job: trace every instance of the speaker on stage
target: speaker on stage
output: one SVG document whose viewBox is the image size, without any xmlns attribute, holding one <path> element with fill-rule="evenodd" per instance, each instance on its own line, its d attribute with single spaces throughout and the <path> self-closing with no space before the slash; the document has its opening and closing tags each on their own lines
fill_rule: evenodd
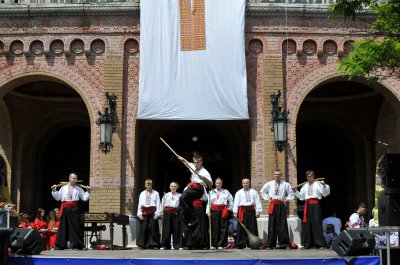
<svg viewBox="0 0 400 265">
<path fill-rule="evenodd" d="M 382 226 L 400 226 L 400 194 L 392 193 L 391 193 L 378 198 L 378 211 L 379 225 Z"/>
<path fill-rule="evenodd" d="M 400 154 L 396 153 L 386 153 L 384 159 L 382 172 L 383 178 L 383 183 L 385 186 L 385 192 L 388 193 L 400 193 Z"/>
<path fill-rule="evenodd" d="M 28 229 L 16 228 L 9 238 L 9 245 L 13 252 L 22 254 L 35 255 L 39 254 L 44 249 L 45 245 L 45 241 L 36 230 L 32 229 Z"/>
<path fill-rule="evenodd" d="M 333 243 L 332 248 L 338 255 L 343 256 L 352 256 L 369 255 L 375 247 L 375 239 L 373 235 L 369 231 L 365 230 L 343 230 L 337 238 Z"/>
</svg>

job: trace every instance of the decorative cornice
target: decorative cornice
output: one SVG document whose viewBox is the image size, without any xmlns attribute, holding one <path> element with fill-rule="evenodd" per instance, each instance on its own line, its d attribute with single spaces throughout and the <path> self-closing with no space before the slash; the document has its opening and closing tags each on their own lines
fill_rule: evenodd
<svg viewBox="0 0 400 265">
<path fill-rule="evenodd" d="M 83 4 L 51 4 L 29 5 L 18 5 L 14 4 L 6 5 L 4 4 L 0 5 L 0 16 L 17 17 L 22 17 L 51 16 L 81 16 L 94 15 L 98 16 L 100 15 L 104 16 L 109 15 L 139 15 L 140 5 L 137 3 L 107 3 L 103 4 L 99 3 L 87 3 Z"/>
<path fill-rule="evenodd" d="M 140 3 L 85 3 L 83 4 L 40 4 L 36 5 L 4 4 L 0 5 L 0 16 L 15 17 L 22 17 L 51 16 L 68 16 L 101 15 L 139 15 L 140 11 Z M 328 5 L 318 4 L 295 4 L 273 3 L 248 3 L 246 6 L 246 15 L 251 16 L 276 16 L 289 15 L 313 17 L 326 17 L 328 14 Z M 365 14 L 369 13 L 365 10 Z"/>
<path fill-rule="evenodd" d="M 287 15 L 306 16 L 322 16 L 326 17 L 328 13 L 328 6 L 320 4 L 288 4 L 278 3 L 274 4 L 268 3 L 269 4 L 263 3 L 250 3 L 246 5 L 246 15 L 253 16 L 267 16 L 265 15 L 271 16 L 271 15 L 275 16 L 279 16 L 287 14 Z"/>
</svg>

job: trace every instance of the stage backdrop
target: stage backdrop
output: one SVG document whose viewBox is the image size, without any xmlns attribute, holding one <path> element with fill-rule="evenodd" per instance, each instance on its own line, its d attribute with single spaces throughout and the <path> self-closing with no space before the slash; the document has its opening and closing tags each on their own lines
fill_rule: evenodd
<svg viewBox="0 0 400 265">
<path fill-rule="evenodd" d="M 245 0 L 146 0 L 140 2 L 140 70 L 138 119 L 186 120 L 221 120 L 248 119 L 247 90 L 244 39 L 244 24 Z"/>
</svg>

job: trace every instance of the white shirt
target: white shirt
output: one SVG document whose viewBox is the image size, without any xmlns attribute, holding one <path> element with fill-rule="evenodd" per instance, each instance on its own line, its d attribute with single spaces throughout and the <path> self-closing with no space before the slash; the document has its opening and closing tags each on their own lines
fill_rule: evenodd
<svg viewBox="0 0 400 265">
<path fill-rule="evenodd" d="M 278 194 L 276 194 L 276 186 L 275 182 L 277 181 L 273 180 L 268 182 L 264 185 L 260 191 L 261 196 L 267 201 L 270 201 L 270 197 L 274 200 L 279 200 L 286 201 L 294 199 L 294 193 L 290 184 L 284 181 L 280 181 L 278 185 Z"/>
<path fill-rule="evenodd" d="M 357 212 L 351 215 L 349 219 L 350 227 L 353 228 L 357 228 L 366 227 L 367 225 L 364 220 L 364 217 L 359 215 Z"/>
<path fill-rule="evenodd" d="M 232 211 L 233 207 L 233 197 L 229 191 L 221 188 L 221 189 L 219 192 L 219 198 L 218 196 L 217 189 L 214 189 L 210 191 L 210 198 L 211 204 L 223 205 L 227 205 L 228 210 L 231 211 Z M 209 205 L 208 203 L 206 212 L 209 213 L 210 203 Z"/>
<path fill-rule="evenodd" d="M 327 197 L 330 193 L 330 186 L 326 184 L 324 185 L 317 181 L 314 181 L 311 188 L 311 192 L 310 196 L 308 193 L 309 189 L 309 183 L 307 183 L 301 188 L 300 192 L 296 190 L 295 194 L 299 200 L 307 200 L 313 198 L 322 199 L 322 197 Z"/>
<path fill-rule="evenodd" d="M 248 190 L 250 194 L 249 199 L 247 201 L 244 189 L 242 189 L 237 192 L 236 192 L 234 200 L 233 213 L 237 215 L 239 206 L 246 206 L 255 205 L 255 209 L 256 213 L 260 213 L 262 210 L 262 206 L 259 197 L 258 193 L 254 189 L 250 189 Z"/>
<path fill-rule="evenodd" d="M 200 169 L 196 170 L 196 168 L 194 164 L 193 163 L 189 163 L 190 168 L 194 169 L 192 170 L 198 173 L 197 174 L 193 173 L 192 172 L 191 178 L 191 182 L 194 183 L 198 183 L 202 185 L 204 188 L 206 185 L 206 183 L 201 179 L 200 179 L 198 175 L 205 177 L 211 182 L 211 185 L 213 182 L 210 173 L 202 166 Z"/>
<path fill-rule="evenodd" d="M 177 208 L 179 205 L 179 199 L 181 195 L 181 194 L 177 192 L 174 194 L 171 193 L 173 192 L 167 192 L 169 193 L 165 194 L 162 200 L 162 206 L 165 207 L 170 207 Z"/>
<path fill-rule="evenodd" d="M 59 191 L 55 190 L 56 191 L 52 191 L 52 195 L 55 200 L 64 202 L 69 201 L 79 201 L 80 198 L 82 201 L 86 201 L 90 198 L 90 193 L 86 191 L 86 192 L 80 187 L 76 185 L 72 186 L 69 184 L 62 186 Z M 69 192 L 69 188 L 72 188 L 72 192 L 70 194 Z"/>
<path fill-rule="evenodd" d="M 324 219 L 323 218 L 322 225 L 325 226 L 329 224 L 332 224 L 334 226 L 335 232 L 338 236 L 340 234 L 342 226 L 341 220 L 340 219 L 336 217 L 331 216 Z"/>
<path fill-rule="evenodd" d="M 148 190 L 145 190 L 140 193 L 138 206 L 137 215 L 138 216 L 143 216 L 142 207 L 156 207 L 155 217 L 156 216 L 160 216 L 162 211 L 161 206 L 159 194 L 157 191 L 153 190 L 151 192 L 149 197 L 149 201 L 148 198 L 146 201 L 147 191 Z"/>
</svg>

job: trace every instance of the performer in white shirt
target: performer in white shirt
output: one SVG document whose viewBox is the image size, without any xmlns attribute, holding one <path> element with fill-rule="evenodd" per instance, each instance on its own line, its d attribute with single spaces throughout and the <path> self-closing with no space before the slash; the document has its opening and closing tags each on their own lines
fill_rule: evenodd
<svg viewBox="0 0 400 265">
<path fill-rule="evenodd" d="M 281 180 L 281 173 L 279 169 L 274 172 L 274 180 L 268 182 L 264 185 L 260 191 L 261 196 L 270 203 L 268 211 L 269 215 L 268 226 L 268 233 L 267 248 L 271 249 L 277 247 L 276 243 L 278 242 L 278 248 L 286 249 L 290 249 L 290 242 L 288 228 L 286 209 L 286 202 L 290 200 L 294 199 L 294 194 L 291 185 L 285 181 Z"/>
<path fill-rule="evenodd" d="M 178 183 L 174 182 L 171 182 L 169 187 L 171 191 L 164 195 L 162 201 L 163 215 L 162 236 L 162 240 L 161 244 L 163 249 L 171 249 L 171 234 L 173 238 L 173 245 L 174 249 L 179 250 L 182 246 L 182 232 L 180 219 L 179 214 L 177 208 L 179 204 L 179 197 L 182 195 L 176 191 L 179 187 Z"/>
<path fill-rule="evenodd" d="M 140 193 L 137 213 L 137 217 L 139 220 L 139 228 L 137 236 L 137 244 L 140 248 L 145 249 L 159 249 L 160 245 L 160 236 L 158 223 L 158 219 L 160 218 L 162 210 L 161 207 L 159 193 L 152 188 L 152 179 L 145 179 L 145 190 Z"/>
<path fill-rule="evenodd" d="M 209 173 L 203 166 L 203 157 L 197 154 L 193 158 L 193 163 L 189 163 L 187 160 L 180 156 L 177 158 L 192 169 L 191 180 L 192 181 L 188 184 L 188 188 L 184 190 L 180 198 L 180 202 L 178 207 L 178 211 L 179 211 L 182 217 L 181 219 L 184 226 L 194 226 L 198 224 L 194 216 L 194 212 L 193 201 L 201 199 L 205 191 L 206 186 L 212 187 L 213 183 L 212 179 Z"/>
<path fill-rule="evenodd" d="M 305 200 L 303 220 L 301 236 L 302 245 L 307 249 L 314 247 L 322 249 L 326 249 L 327 245 L 326 241 L 323 234 L 322 223 L 322 216 L 321 209 L 318 201 L 330 194 L 330 187 L 323 181 L 314 181 L 315 176 L 314 171 L 308 170 L 306 174 L 308 182 L 301 189 L 299 193 L 296 189 L 295 194 L 299 200 Z"/>
<path fill-rule="evenodd" d="M 364 215 L 365 215 L 367 211 L 366 204 L 362 202 L 361 202 L 358 207 L 357 211 L 350 216 L 349 221 L 349 227 L 352 228 L 364 228 L 368 226 L 364 220 Z"/>
<path fill-rule="evenodd" d="M 78 204 L 79 199 L 86 201 L 89 199 L 90 195 L 91 187 L 87 187 L 87 191 L 86 192 L 80 187 L 76 185 L 77 181 L 77 173 L 69 173 L 69 183 L 61 187 L 59 191 L 56 190 L 56 185 L 52 185 L 52 195 L 55 200 L 62 202 L 60 212 L 60 222 L 57 234 L 56 245 L 55 249 L 63 250 L 63 249 L 67 248 L 67 241 L 71 241 L 73 249 L 86 250 L 83 240 L 83 231 L 81 231 L 80 222 L 80 215 L 79 211 Z"/>
<path fill-rule="evenodd" d="M 258 232 L 257 219 L 260 215 L 262 208 L 261 202 L 258 194 L 255 190 L 250 188 L 250 180 L 246 178 L 242 180 L 242 189 L 236 192 L 234 200 L 233 213 L 235 217 L 242 222 L 247 229 L 254 235 L 258 236 Z M 238 225 L 238 235 L 236 247 L 242 249 L 248 246 L 248 239 L 247 235 L 241 225 Z"/>
<path fill-rule="evenodd" d="M 223 183 L 221 178 L 217 178 L 215 181 L 216 188 L 210 191 L 210 204 L 207 207 L 207 214 L 211 216 L 212 236 L 212 249 L 223 249 L 227 244 L 228 231 L 229 215 L 229 211 L 232 211 L 233 207 L 233 197 L 229 191 L 221 188 Z M 210 212 L 210 205 L 211 203 L 211 215 Z"/>
</svg>

